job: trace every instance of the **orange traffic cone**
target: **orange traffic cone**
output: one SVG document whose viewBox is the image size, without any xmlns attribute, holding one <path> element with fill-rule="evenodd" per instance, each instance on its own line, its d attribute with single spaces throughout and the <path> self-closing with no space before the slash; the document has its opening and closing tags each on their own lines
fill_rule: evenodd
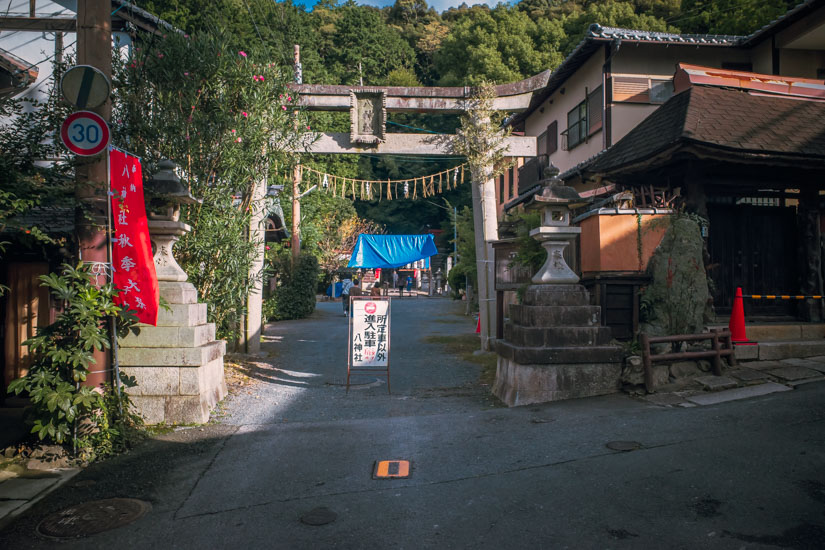
<svg viewBox="0 0 825 550">
<path fill-rule="evenodd" d="M 477 327 L 475 332 L 478 333 L 482 332 L 481 331 L 480 314 L 478 314 L 477 319 Z"/>
<path fill-rule="evenodd" d="M 737 287 L 729 323 L 729 329 L 732 335 L 731 339 L 734 344 L 741 345 L 756 345 L 756 342 L 749 341 L 746 335 L 742 291 L 741 287 Z"/>
</svg>

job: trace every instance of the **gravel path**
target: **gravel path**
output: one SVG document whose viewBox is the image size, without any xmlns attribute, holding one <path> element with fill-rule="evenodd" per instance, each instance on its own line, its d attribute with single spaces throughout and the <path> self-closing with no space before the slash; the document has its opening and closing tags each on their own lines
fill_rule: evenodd
<svg viewBox="0 0 825 550">
<path fill-rule="evenodd" d="M 478 384 L 480 367 L 445 352 L 443 344 L 427 342 L 427 336 L 472 334 L 475 328 L 474 318 L 463 315 L 464 304 L 445 298 L 417 298 L 392 299 L 391 330 L 391 381 L 392 395 L 388 395 L 385 379 L 365 376 L 353 377 L 349 395 L 345 391 L 348 324 L 339 302 L 319 302 L 314 314 L 307 319 L 273 323 L 266 326 L 259 360 L 250 365 L 250 376 L 259 382 L 227 398 L 216 420 L 225 424 L 240 425 L 384 417 L 465 412 L 499 405 L 489 394 L 489 388 Z"/>
</svg>

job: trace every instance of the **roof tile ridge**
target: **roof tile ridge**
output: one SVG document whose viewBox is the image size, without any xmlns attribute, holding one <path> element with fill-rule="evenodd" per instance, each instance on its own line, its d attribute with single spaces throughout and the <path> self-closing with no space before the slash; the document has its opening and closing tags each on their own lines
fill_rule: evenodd
<svg viewBox="0 0 825 550">
<path fill-rule="evenodd" d="M 675 33 L 664 31 L 655 31 L 618 27 L 604 26 L 598 23 L 594 23 L 589 26 L 585 39 L 590 38 L 624 38 L 621 36 L 612 36 L 615 35 L 634 35 L 637 37 L 649 36 L 651 42 L 657 42 L 656 38 L 671 38 L 676 41 L 714 43 L 738 43 L 748 37 L 741 35 L 707 34 L 685 33 Z"/>
</svg>

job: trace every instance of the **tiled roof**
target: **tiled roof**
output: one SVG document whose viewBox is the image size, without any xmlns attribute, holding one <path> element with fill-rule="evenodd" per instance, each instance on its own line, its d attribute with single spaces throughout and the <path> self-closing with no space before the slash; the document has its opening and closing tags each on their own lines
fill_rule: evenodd
<svg viewBox="0 0 825 550">
<path fill-rule="evenodd" d="M 682 144 L 693 144 L 708 149 L 738 153 L 746 156 L 755 154 L 820 163 L 825 167 L 825 102 L 803 100 L 767 95 L 757 95 L 743 91 L 714 87 L 694 86 L 672 98 L 632 130 L 616 144 L 576 170 L 585 173 L 604 173 L 630 168 Z"/>
<path fill-rule="evenodd" d="M 630 40 L 634 41 L 664 43 L 718 45 L 736 45 L 745 37 L 731 35 L 680 34 L 661 32 L 636 30 L 610 27 L 604 27 L 598 24 L 592 24 L 588 30 L 587 36 L 593 38 Z"/>
<path fill-rule="evenodd" d="M 37 207 L 16 218 L 8 220 L 4 233 L 9 234 L 32 227 L 36 227 L 48 234 L 53 236 L 73 233 L 75 228 L 75 210 L 74 206 L 53 206 L 49 207 Z"/>
</svg>

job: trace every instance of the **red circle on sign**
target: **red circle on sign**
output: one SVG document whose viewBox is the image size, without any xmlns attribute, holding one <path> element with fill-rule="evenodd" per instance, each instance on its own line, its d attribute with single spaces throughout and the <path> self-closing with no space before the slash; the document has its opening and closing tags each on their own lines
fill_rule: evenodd
<svg viewBox="0 0 825 550">
<path fill-rule="evenodd" d="M 81 156 L 94 156 L 106 149 L 110 140 L 110 132 L 106 121 L 96 113 L 88 111 L 79 111 L 68 116 L 61 126 L 61 139 L 64 145 L 72 152 Z"/>
<path fill-rule="evenodd" d="M 373 302 L 369 302 L 365 304 L 365 309 L 366 313 L 371 314 L 375 313 L 377 309 L 377 305 Z"/>
</svg>

